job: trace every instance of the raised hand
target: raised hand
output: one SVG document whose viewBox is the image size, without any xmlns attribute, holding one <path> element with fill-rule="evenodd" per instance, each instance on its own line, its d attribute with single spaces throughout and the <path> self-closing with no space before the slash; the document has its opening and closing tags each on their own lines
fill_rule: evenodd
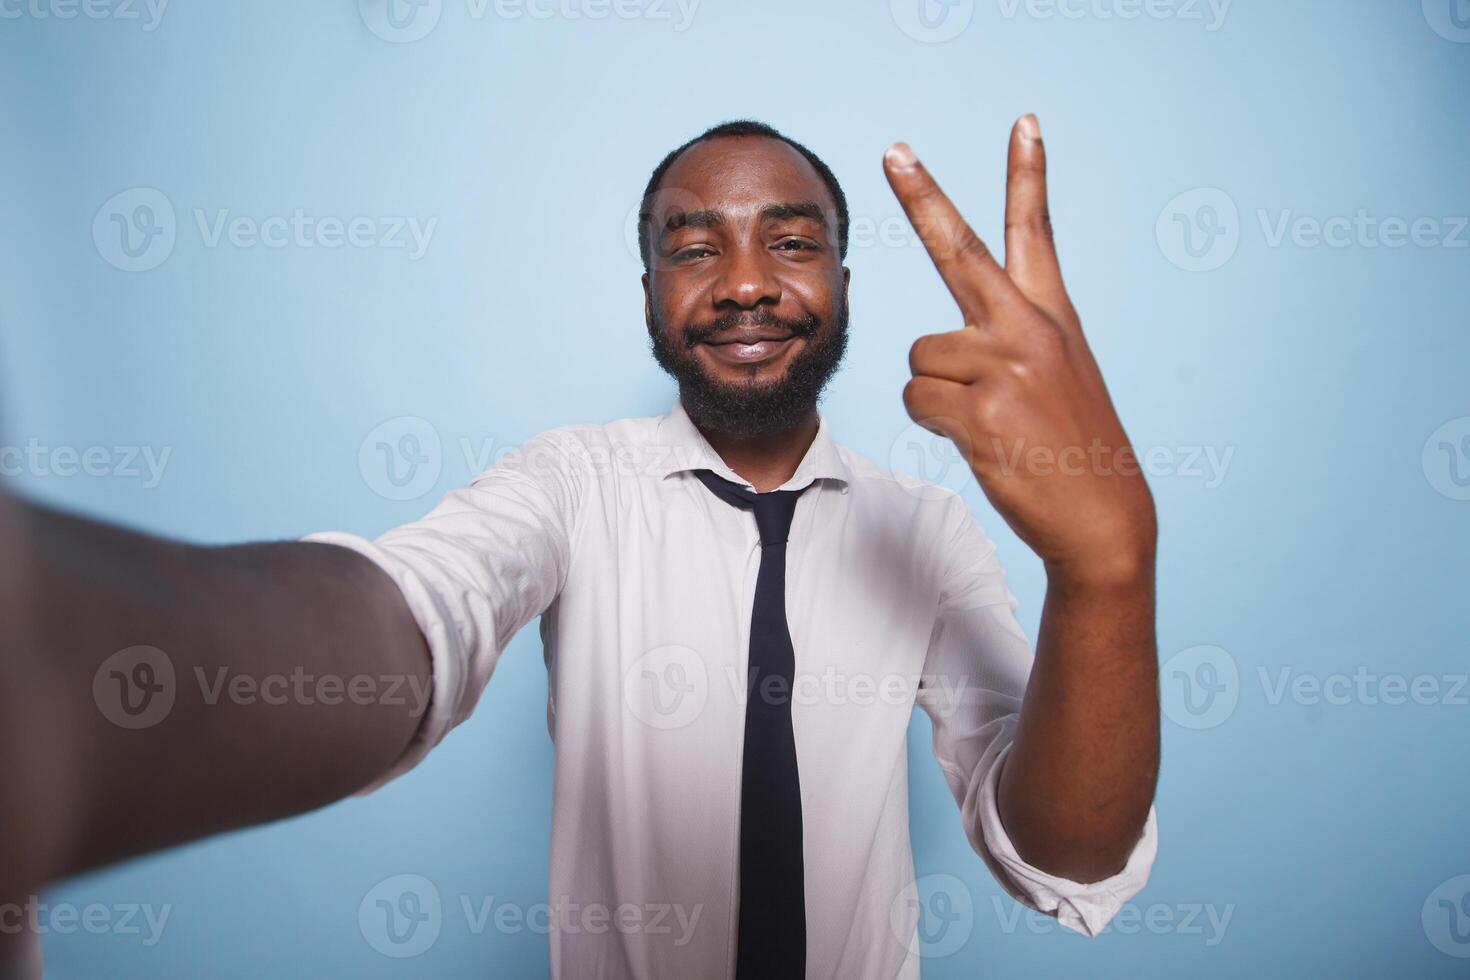
<svg viewBox="0 0 1470 980">
<path fill-rule="evenodd" d="M 969 462 L 989 500 L 1017 534 L 1045 561 L 1049 572 L 1082 582 L 1125 582 L 1151 570 L 1157 528 L 1152 498 L 1063 284 L 1048 212 L 1045 151 L 1035 116 L 1025 116 L 1013 127 L 1009 150 L 1004 268 L 905 143 L 895 144 L 884 157 L 886 177 L 961 310 L 961 329 L 919 337 L 910 350 L 912 376 L 903 393 L 906 410 L 916 422 L 953 440 Z"/>
</svg>

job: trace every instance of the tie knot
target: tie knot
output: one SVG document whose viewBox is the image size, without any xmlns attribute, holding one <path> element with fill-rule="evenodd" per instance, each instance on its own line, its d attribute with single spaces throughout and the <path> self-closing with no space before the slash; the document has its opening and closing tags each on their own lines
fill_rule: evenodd
<svg viewBox="0 0 1470 980">
<path fill-rule="evenodd" d="M 758 493 L 723 478 L 709 470 L 698 470 L 694 473 L 709 490 L 729 504 L 754 511 L 762 547 L 786 543 L 793 518 L 797 500 L 806 489 Z"/>
</svg>

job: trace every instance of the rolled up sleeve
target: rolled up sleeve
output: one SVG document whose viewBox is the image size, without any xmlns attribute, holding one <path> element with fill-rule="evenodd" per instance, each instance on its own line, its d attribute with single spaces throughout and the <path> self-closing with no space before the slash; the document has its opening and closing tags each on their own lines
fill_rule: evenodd
<svg viewBox="0 0 1470 980">
<path fill-rule="evenodd" d="M 541 433 L 475 478 L 468 486 L 450 491 L 427 515 L 370 540 L 350 533 L 330 532 L 308 535 L 304 540 L 346 547 L 373 561 L 395 581 L 429 648 L 432 667 L 432 691 L 429 706 L 411 743 L 393 767 L 357 795 L 369 793 L 414 767 L 455 727 L 470 716 L 503 651 L 517 631 L 549 607 L 565 583 L 578 512 L 586 485 L 585 451 L 568 429 Z"/>
<path fill-rule="evenodd" d="M 1090 938 L 1098 935 L 1128 900 L 1144 888 L 1157 853 L 1157 817 L 1151 806 L 1143 831 L 1122 871 L 1098 882 L 1082 883 L 1054 876 L 1023 861 L 1000 821 L 996 795 L 1002 768 L 1011 748 L 1034 655 L 1030 643 L 1016 619 L 1017 600 L 1008 589 L 993 546 L 963 502 L 956 499 L 955 529 L 945 546 L 949 562 L 917 700 L 933 723 L 933 751 L 959 806 L 967 838 L 1006 892 L 1028 907 L 1056 917 L 1061 924 Z"/>
</svg>

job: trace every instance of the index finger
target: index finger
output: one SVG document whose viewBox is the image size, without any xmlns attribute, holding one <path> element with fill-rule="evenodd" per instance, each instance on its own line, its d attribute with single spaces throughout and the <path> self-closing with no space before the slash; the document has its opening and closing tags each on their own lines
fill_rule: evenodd
<svg viewBox="0 0 1470 980">
<path fill-rule="evenodd" d="M 945 283 L 965 314 L 967 322 L 992 309 L 1016 288 L 988 247 L 969 225 L 906 143 L 896 143 L 884 155 L 884 168 L 887 179 Z"/>
</svg>

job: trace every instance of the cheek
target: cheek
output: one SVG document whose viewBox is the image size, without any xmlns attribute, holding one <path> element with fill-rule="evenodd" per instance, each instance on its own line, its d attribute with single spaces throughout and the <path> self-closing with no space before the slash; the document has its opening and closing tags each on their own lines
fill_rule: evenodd
<svg viewBox="0 0 1470 980">
<path fill-rule="evenodd" d="M 803 311 L 814 315 L 820 319 L 823 330 L 831 329 L 838 320 L 841 307 L 841 291 L 834 291 L 827 282 L 808 283 L 800 290 L 794 290 L 791 294 Z"/>
<path fill-rule="evenodd" d="M 701 294 L 697 284 L 688 281 L 688 277 L 673 275 L 664 275 L 650 287 L 649 299 L 653 312 L 666 324 L 683 322 L 687 317 L 688 312 L 697 306 Z"/>
<path fill-rule="evenodd" d="M 802 269 L 789 276 L 783 285 L 785 292 L 814 313 L 825 314 L 836 311 L 843 289 L 842 278 L 840 268 L 834 272 L 823 263 L 820 268 Z"/>
</svg>

